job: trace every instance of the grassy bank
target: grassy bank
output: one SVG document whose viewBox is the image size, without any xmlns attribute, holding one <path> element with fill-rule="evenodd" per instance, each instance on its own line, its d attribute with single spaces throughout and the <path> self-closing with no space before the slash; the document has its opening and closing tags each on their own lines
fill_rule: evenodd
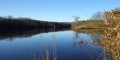
<svg viewBox="0 0 120 60">
<path fill-rule="evenodd" d="M 71 23 L 65 22 L 53 22 L 43 21 L 37 20 L 26 18 L 10 18 L 0 17 L 0 27 L 1 29 L 0 30 L 18 30 L 31 29 L 49 29 L 53 28 L 56 29 L 67 28 L 71 28 Z"/>
<path fill-rule="evenodd" d="M 75 30 L 79 30 L 77 31 L 82 32 L 82 30 L 86 31 L 88 28 L 90 33 L 91 31 L 90 30 L 94 31 L 94 29 L 98 29 L 95 31 L 99 31 L 99 29 L 102 29 L 101 33 L 102 31 L 102 36 L 101 40 L 98 41 L 98 44 L 102 46 L 104 50 L 103 54 L 104 52 L 106 55 L 110 55 L 108 56 L 107 56 L 103 59 L 106 60 L 120 60 L 120 10 L 114 10 L 116 9 L 109 11 L 105 12 L 104 21 L 102 20 L 94 20 L 80 21 L 72 23 L 72 29 Z"/>
<path fill-rule="evenodd" d="M 78 30 L 81 29 L 101 29 L 105 28 L 105 25 L 103 20 L 85 20 L 87 21 L 83 21 L 73 22 L 72 25 L 72 29 Z"/>
</svg>

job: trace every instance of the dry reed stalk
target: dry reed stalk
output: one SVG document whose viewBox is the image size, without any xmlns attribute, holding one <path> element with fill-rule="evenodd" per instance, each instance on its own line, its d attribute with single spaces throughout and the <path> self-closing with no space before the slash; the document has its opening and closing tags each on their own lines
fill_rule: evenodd
<svg viewBox="0 0 120 60">
<path fill-rule="evenodd" d="M 105 33 L 103 39 L 98 42 L 105 48 L 105 52 L 108 53 L 112 53 L 112 55 L 111 59 L 109 58 L 107 59 L 112 60 L 120 60 L 120 11 L 118 10 L 112 10 L 108 12 L 104 12 L 106 13 L 104 20 L 105 20 L 105 24 L 109 26 L 104 32 Z M 112 18 L 109 20 L 107 19 Z"/>
</svg>

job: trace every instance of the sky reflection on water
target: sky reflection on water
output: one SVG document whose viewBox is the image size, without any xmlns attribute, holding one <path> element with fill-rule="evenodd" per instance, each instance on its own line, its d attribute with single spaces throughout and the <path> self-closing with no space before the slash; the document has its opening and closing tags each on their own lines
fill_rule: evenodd
<svg viewBox="0 0 120 60">
<path fill-rule="evenodd" d="M 36 34 L 28 37 L 24 37 L 20 38 L 21 37 L 13 38 L 12 42 L 9 38 L 1 40 L 0 41 L 0 60 L 29 60 L 34 58 L 32 58 L 35 54 L 35 58 L 38 60 L 39 58 L 42 59 L 41 53 L 42 54 L 45 56 L 46 56 L 45 51 L 46 47 L 49 52 L 49 60 L 53 60 L 53 56 L 54 56 L 53 52 L 54 50 L 57 56 L 56 57 L 57 60 L 91 60 L 102 59 L 104 57 L 103 48 L 99 45 L 97 44 L 97 40 L 99 40 L 101 36 L 99 34 L 95 33 L 77 33 L 73 31 L 70 30 L 66 31 L 60 31 L 56 32 L 42 33 Z"/>
</svg>

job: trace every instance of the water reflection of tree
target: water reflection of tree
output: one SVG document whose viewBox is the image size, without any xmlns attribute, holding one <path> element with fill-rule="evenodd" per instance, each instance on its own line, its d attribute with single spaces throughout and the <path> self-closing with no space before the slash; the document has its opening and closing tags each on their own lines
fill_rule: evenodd
<svg viewBox="0 0 120 60">
<path fill-rule="evenodd" d="M 92 57 L 90 58 L 94 60 L 93 56 L 91 56 L 90 52 L 92 52 L 87 50 L 90 49 L 94 51 L 94 53 L 99 53 L 100 54 L 97 59 L 103 59 L 107 57 L 111 57 L 111 54 L 109 53 L 105 53 L 104 47 L 102 50 L 99 50 L 100 47 L 98 43 L 99 41 L 102 37 L 102 35 L 98 33 L 79 33 L 75 32 L 73 38 L 73 46 L 76 47 L 77 46 L 78 48 L 78 46 L 83 48 L 88 55 L 88 56 Z M 91 40 L 87 41 L 89 40 L 85 41 L 85 38 L 88 38 L 86 36 L 82 36 L 82 34 L 85 34 L 89 36 Z"/>
<path fill-rule="evenodd" d="M 49 29 L 36 29 L 22 30 L 16 30 L 10 31 L 12 30 L 7 31 L 9 30 L 5 31 L 1 31 L 0 29 L 0 40 L 7 40 L 12 41 L 17 38 L 27 38 L 37 34 L 47 33 L 50 32 L 54 32 L 61 31 L 70 30 L 68 29 L 58 29 L 54 30 L 53 28 Z"/>
<path fill-rule="evenodd" d="M 73 37 L 73 46 L 75 47 L 76 46 L 76 44 L 80 43 L 80 42 L 83 43 L 82 39 L 80 41 L 79 40 L 80 38 L 79 34 L 76 32 L 74 33 L 75 36 Z M 78 42 L 79 41 L 79 42 Z"/>
<path fill-rule="evenodd" d="M 83 33 L 79 33 L 75 32 L 74 34 L 73 41 L 73 46 L 75 47 L 77 45 L 81 46 L 81 47 L 92 44 L 96 44 L 101 37 L 101 35 L 99 34 L 93 33 L 84 33 L 86 34 L 89 36 L 90 36 L 91 40 L 87 41 L 86 42 L 84 38 L 86 38 L 86 36 L 83 37 L 82 34 L 85 34 Z"/>
<path fill-rule="evenodd" d="M 94 43 L 98 43 L 98 42 L 102 37 L 102 35 L 98 33 L 93 33 L 90 35 L 93 42 Z"/>
</svg>

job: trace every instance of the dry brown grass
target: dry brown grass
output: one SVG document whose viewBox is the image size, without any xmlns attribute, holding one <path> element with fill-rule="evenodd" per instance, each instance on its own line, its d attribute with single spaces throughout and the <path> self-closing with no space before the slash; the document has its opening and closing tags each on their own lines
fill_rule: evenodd
<svg viewBox="0 0 120 60">
<path fill-rule="evenodd" d="M 102 40 L 99 41 L 99 45 L 100 43 L 104 48 L 106 53 L 112 53 L 112 55 L 111 59 L 107 59 L 110 60 L 120 60 L 120 11 L 116 10 L 112 10 L 108 12 L 105 12 L 106 15 L 105 16 L 104 21 L 105 19 L 105 23 L 108 27 L 109 26 L 104 32 L 104 36 Z M 111 20 L 108 20 L 109 19 Z"/>
<path fill-rule="evenodd" d="M 74 30 L 85 29 L 101 29 L 105 28 L 105 26 L 103 22 L 105 21 L 102 20 L 88 20 L 84 21 L 80 21 L 72 23 L 72 28 L 73 30 L 76 29 Z"/>
</svg>

